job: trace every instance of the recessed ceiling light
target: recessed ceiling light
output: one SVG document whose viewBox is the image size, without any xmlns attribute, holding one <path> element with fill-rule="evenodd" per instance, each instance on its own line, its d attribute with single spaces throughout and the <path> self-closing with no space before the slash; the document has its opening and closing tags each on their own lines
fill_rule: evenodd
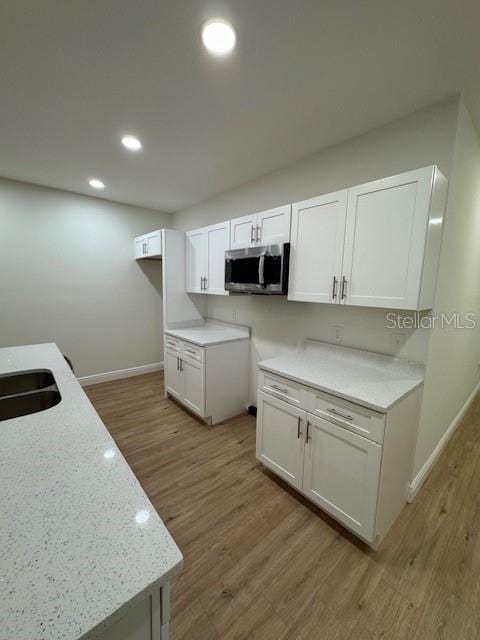
<svg viewBox="0 0 480 640">
<path fill-rule="evenodd" d="M 229 54 L 234 48 L 236 41 L 236 35 L 232 26 L 227 22 L 221 19 L 212 19 L 205 23 L 202 30 L 202 40 L 204 45 L 209 52 L 216 56 L 224 56 Z"/>
<path fill-rule="evenodd" d="M 89 184 L 92 188 L 96 189 L 101 190 L 105 188 L 105 184 L 100 180 L 95 178 L 93 178 L 89 180 Z"/>
<path fill-rule="evenodd" d="M 124 135 L 121 140 L 124 147 L 130 151 L 136 152 L 142 149 L 142 144 L 139 139 L 132 135 Z"/>
</svg>

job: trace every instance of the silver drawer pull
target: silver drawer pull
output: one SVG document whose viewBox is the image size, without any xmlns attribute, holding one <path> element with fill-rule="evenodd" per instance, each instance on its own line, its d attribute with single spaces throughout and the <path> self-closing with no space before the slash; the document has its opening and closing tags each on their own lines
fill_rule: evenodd
<svg viewBox="0 0 480 640">
<path fill-rule="evenodd" d="M 336 415 L 347 420 L 353 420 L 353 418 L 351 415 L 345 414 L 342 413 L 332 408 L 330 408 L 326 410 L 332 414 Z"/>
<path fill-rule="evenodd" d="M 288 395 L 288 389 L 279 387 L 278 385 L 272 383 L 271 388 L 284 394 Z"/>
<path fill-rule="evenodd" d="M 197 352 L 192 350 L 188 348 L 185 348 L 184 350 L 189 353 L 193 355 L 197 355 Z"/>
</svg>

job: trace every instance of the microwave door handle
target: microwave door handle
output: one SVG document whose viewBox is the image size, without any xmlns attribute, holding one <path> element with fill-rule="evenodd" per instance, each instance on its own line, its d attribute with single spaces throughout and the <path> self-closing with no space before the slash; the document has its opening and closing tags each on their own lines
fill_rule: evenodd
<svg viewBox="0 0 480 640">
<path fill-rule="evenodd" d="M 263 286 L 265 285 L 264 277 L 264 273 L 265 255 L 263 254 L 260 256 L 259 263 L 258 275 L 259 279 L 259 284 Z"/>
</svg>

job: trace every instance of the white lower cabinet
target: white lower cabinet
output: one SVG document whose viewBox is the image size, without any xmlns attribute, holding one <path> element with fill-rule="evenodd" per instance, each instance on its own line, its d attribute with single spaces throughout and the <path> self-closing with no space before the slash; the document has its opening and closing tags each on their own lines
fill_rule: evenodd
<svg viewBox="0 0 480 640">
<path fill-rule="evenodd" d="M 239 414 L 246 410 L 248 403 L 249 379 L 250 345 L 249 337 L 229 342 L 201 346 L 172 336 L 166 333 L 164 361 L 165 377 L 165 394 L 175 399 L 208 423 L 213 424 Z"/>
<path fill-rule="evenodd" d="M 184 380 L 183 395 L 183 402 L 191 410 L 200 415 L 204 415 L 205 407 L 205 373 L 203 364 L 189 359 L 182 358 L 181 363 L 181 374 Z"/>
<path fill-rule="evenodd" d="M 205 406 L 205 377 L 204 364 L 194 360 L 183 352 L 179 353 L 168 349 L 165 353 L 165 391 L 193 411 L 203 417 Z"/>
<path fill-rule="evenodd" d="M 410 474 L 413 447 L 420 407 L 421 390 L 414 391 L 384 414 L 266 372 L 260 370 L 257 403 L 256 457 L 263 464 L 369 544 L 376 548 L 404 506 Z M 323 415 L 314 415 L 313 411 Z"/>
<path fill-rule="evenodd" d="M 330 513 L 356 533 L 369 540 L 373 539 L 382 449 L 380 445 L 355 434 L 324 419 L 307 414 L 307 428 L 306 432 L 303 483 L 303 491 L 311 500 Z"/>
<path fill-rule="evenodd" d="M 295 487 L 301 489 L 304 459 L 304 441 L 302 437 L 302 432 L 305 428 L 306 420 L 306 412 L 288 404 L 259 390 L 258 395 L 256 444 L 257 456 L 265 465 Z"/>
<path fill-rule="evenodd" d="M 168 583 L 163 586 L 154 590 L 146 597 L 131 607 L 112 624 L 93 636 L 99 640 L 169 640 L 170 598 L 170 587 Z"/>
<path fill-rule="evenodd" d="M 184 381 L 180 367 L 180 359 L 177 353 L 167 350 L 166 349 L 164 361 L 166 383 L 165 384 L 167 392 L 180 401 L 183 397 L 184 389 Z"/>
</svg>

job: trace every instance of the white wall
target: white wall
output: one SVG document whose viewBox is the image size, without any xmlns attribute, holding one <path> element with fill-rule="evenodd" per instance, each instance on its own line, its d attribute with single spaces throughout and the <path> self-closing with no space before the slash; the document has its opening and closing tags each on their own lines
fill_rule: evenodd
<svg viewBox="0 0 480 640">
<path fill-rule="evenodd" d="M 0 180 L 0 346 L 6 346 L 53 341 L 73 360 L 76 372 L 80 376 L 162 361 L 162 317 L 161 262 L 152 261 L 137 263 L 133 260 L 133 238 L 141 233 L 170 225 L 171 215 L 13 181 Z"/>
<path fill-rule="evenodd" d="M 293 165 L 220 195 L 206 202 L 175 214 L 172 222 L 176 228 L 186 230 L 317 195 L 419 167 L 436 164 L 448 178 L 450 172 L 459 99 L 453 98 L 319 153 Z M 311 337 L 332 341 L 333 325 L 341 325 L 344 329 L 344 344 L 386 353 L 397 353 L 392 346 L 391 331 L 385 328 L 385 311 L 374 309 L 364 309 L 317 304 L 288 302 L 283 298 L 232 297 L 228 298 L 209 296 L 207 310 L 209 317 L 249 325 L 252 330 L 251 402 L 255 397 L 257 361 L 294 349 L 300 340 Z M 427 353 L 429 332 L 425 330 L 404 331 L 407 342 L 397 354 L 424 362 Z"/>
<path fill-rule="evenodd" d="M 453 158 L 448 201 L 435 304 L 434 314 L 457 312 L 463 314 L 470 312 L 476 313 L 478 325 L 475 330 L 460 330 L 452 327 L 432 329 L 428 355 L 420 428 L 418 435 L 414 471 L 414 475 L 420 472 L 432 452 L 479 381 L 480 347 L 480 138 L 465 106 L 461 103 L 458 116 L 458 125 Z"/>
</svg>

